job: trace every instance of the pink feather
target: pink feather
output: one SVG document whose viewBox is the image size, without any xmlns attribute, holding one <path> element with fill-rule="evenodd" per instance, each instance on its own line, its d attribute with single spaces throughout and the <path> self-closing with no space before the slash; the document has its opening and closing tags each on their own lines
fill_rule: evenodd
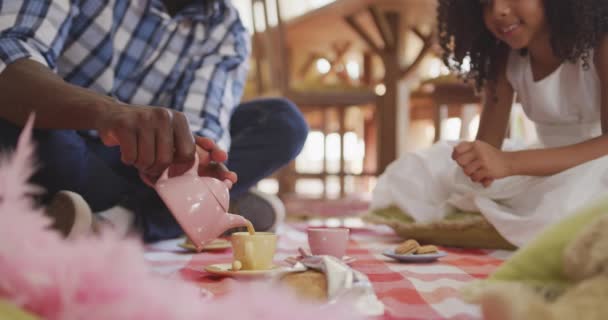
<svg viewBox="0 0 608 320">
<path fill-rule="evenodd" d="M 9 300 L 42 318 L 52 320 L 101 319 L 207 319 L 211 320 L 230 319 L 301 320 L 320 319 L 359 319 L 348 305 L 341 304 L 322 307 L 300 301 L 284 289 L 271 287 L 267 284 L 240 287 L 237 291 L 218 299 L 205 299 L 197 286 L 180 279 L 167 279 L 151 273 L 143 258 L 143 246 L 134 239 L 121 239 L 109 231 L 98 237 L 84 238 L 73 241 L 65 241 L 47 228 L 49 221 L 38 209 L 34 209 L 28 195 L 41 190 L 26 183 L 33 172 L 33 157 L 34 149 L 31 139 L 34 116 L 28 121 L 20 138 L 16 152 L 10 157 L 5 156 L 0 163 L 0 298 Z"/>
</svg>

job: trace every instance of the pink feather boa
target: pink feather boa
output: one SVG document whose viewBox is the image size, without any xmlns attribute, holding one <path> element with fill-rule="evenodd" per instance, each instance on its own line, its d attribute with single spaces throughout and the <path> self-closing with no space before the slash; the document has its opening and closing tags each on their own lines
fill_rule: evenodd
<svg viewBox="0 0 608 320">
<path fill-rule="evenodd" d="M 240 287 L 238 291 L 217 299 L 205 299 L 197 286 L 178 279 L 167 279 L 151 273 L 143 260 L 143 246 L 135 240 L 123 240 L 108 232 L 98 237 L 85 238 L 74 241 L 65 241 L 54 232 L 46 229 L 50 222 L 39 209 L 33 208 L 29 195 L 40 190 L 26 183 L 33 172 L 32 160 L 34 151 L 31 141 L 32 116 L 23 132 L 16 151 L 12 156 L 5 155 L 0 161 L 0 298 L 11 301 L 17 305 L 45 319 L 104 319 L 163 319 L 237 319 L 241 320 L 254 319 L 276 320 L 291 319 L 359 319 L 347 305 L 337 305 L 321 307 L 300 301 L 284 289 L 262 285 Z"/>
</svg>

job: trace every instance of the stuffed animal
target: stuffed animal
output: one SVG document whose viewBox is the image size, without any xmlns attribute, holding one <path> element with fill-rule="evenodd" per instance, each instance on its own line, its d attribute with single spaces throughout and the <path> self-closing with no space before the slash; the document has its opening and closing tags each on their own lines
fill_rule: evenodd
<svg viewBox="0 0 608 320">
<path fill-rule="evenodd" d="M 608 202 L 604 201 L 577 214 L 550 228 L 535 241 L 517 253 L 486 281 L 468 288 L 465 292 L 469 301 L 480 304 L 485 320 L 511 320 L 520 319 L 553 320 L 579 319 L 592 320 L 608 319 Z"/>
</svg>

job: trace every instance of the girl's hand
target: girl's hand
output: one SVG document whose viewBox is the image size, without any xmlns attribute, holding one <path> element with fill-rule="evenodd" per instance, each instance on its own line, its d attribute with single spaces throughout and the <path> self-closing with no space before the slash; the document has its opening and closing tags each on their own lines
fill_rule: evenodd
<svg viewBox="0 0 608 320">
<path fill-rule="evenodd" d="M 511 160 L 508 153 L 500 150 L 482 141 L 474 141 L 472 142 L 462 142 L 455 147 L 452 154 L 452 159 L 454 159 L 472 181 L 481 183 L 485 187 L 490 186 L 494 180 L 512 175 L 511 172 Z"/>
</svg>

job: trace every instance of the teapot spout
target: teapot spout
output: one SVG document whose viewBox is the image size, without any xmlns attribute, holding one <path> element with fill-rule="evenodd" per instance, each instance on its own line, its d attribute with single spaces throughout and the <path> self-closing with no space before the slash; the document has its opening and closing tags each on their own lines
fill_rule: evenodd
<svg viewBox="0 0 608 320">
<path fill-rule="evenodd" d="M 226 222 L 225 229 L 226 230 L 238 227 L 247 227 L 251 225 L 250 221 L 239 215 L 233 214 L 228 213 L 227 216 Z"/>
</svg>

